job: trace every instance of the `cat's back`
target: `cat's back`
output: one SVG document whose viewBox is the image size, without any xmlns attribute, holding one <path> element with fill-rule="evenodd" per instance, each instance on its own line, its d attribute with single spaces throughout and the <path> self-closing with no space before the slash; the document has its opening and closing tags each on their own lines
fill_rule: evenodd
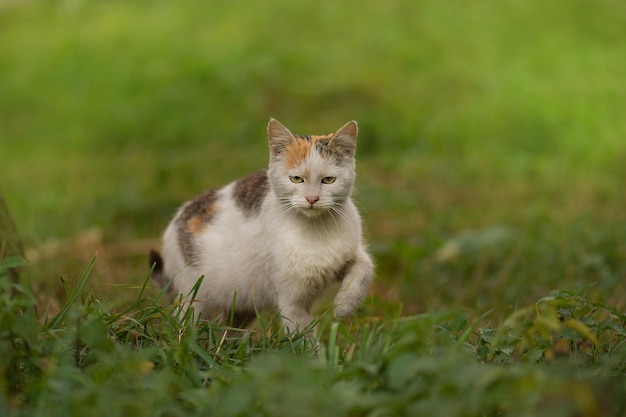
<svg viewBox="0 0 626 417">
<path fill-rule="evenodd" d="M 222 248 L 232 251 L 238 250 L 239 242 L 251 243 L 249 238 L 260 233 L 261 222 L 259 218 L 268 194 L 271 192 L 267 175 L 267 170 L 261 170 L 237 180 L 219 189 L 212 189 L 204 192 L 182 205 L 168 227 L 164 235 L 164 248 L 165 256 L 174 262 L 173 267 L 178 268 L 189 264 L 198 263 L 207 255 L 207 251 L 215 251 Z"/>
</svg>

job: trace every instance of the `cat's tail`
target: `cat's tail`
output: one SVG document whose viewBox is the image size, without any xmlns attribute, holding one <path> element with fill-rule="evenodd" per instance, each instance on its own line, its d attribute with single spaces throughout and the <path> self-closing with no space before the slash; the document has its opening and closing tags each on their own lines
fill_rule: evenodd
<svg viewBox="0 0 626 417">
<path fill-rule="evenodd" d="M 163 272 L 163 267 L 164 263 L 162 258 L 158 251 L 151 249 L 149 255 L 149 265 L 152 270 L 152 279 L 157 283 L 160 288 L 163 288 L 167 284 L 166 279 Z"/>
</svg>

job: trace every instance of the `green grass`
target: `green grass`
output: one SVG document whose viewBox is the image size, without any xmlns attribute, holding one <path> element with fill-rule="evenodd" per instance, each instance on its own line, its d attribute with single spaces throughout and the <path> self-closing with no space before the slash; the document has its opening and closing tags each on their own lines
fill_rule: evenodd
<svg viewBox="0 0 626 417">
<path fill-rule="evenodd" d="M 0 4 L 0 189 L 23 239 L 30 264 L 21 270 L 25 280 L 17 298 L 3 279 L 0 336 L 0 415 L 401 415 L 619 415 L 624 413 L 623 384 L 616 376 L 624 376 L 624 312 L 626 308 L 626 140 L 626 86 L 626 11 L 621 1 L 603 0 L 447 3 L 428 0 L 416 2 L 216 2 L 7 2 Z M 290 340 L 274 330 L 274 317 L 266 317 L 251 336 L 211 323 L 176 322 L 147 279 L 146 256 L 179 204 L 206 188 L 218 186 L 267 164 L 265 126 L 271 115 L 298 133 L 326 133 L 355 118 L 360 126 L 357 193 L 368 241 L 377 262 L 377 281 L 356 318 L 336 324 L 328 313 L 330 296 L 319 302 L 320 351 L 300 337 Z"/>
<path fill-rule="evenodd" d="M 190 315 L 177 319 L 176 309 L 160 307 L 157 299 L 141 295 L 134 304 L 124 311 L 111 311 L 92 296 L 85 297 L 82 292 L 91 264 L 74 288 L 67 287 L 68 301 L 58 314 L 37 319 L 34 307 L 35 301 L 27 289 L 3 279 L 0 345 L 3 351 L 1 367 L 4 394 L 0 406 L 3 415 L 139 415 L 187 416 L 192 415 L 249 416 L 312 415 L 444 415 L 455 416 L 620 415 L 626 410 L 621 379 L 626 365 L 626 315 L 605 304 L 589 301 L 585 292 L 556 291 L 531 306 L 516 311 L 497 327 L 483 326 L 489 313 L 472 322 L 466 313 L 450 310 L 410 316 L 361 319 L 341 324 L 324 315 L 318 322 L 320 339 L 312 342 L 302 335 L 281 336 L 264 317 L 255 335 L 209 322 L 191 322 Z M 0 273 L 15 259 L 10 257 L 1 264 Z"/>
</svg>

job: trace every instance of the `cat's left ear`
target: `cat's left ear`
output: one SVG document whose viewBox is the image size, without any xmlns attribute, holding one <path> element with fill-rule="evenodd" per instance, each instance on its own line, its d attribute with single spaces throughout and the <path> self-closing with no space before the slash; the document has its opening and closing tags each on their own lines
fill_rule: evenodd
<svg viewBox="0 0 626 417">
<path fill-rule="evenodd" d="M 358 131 L 358 126 L 356 121 L 350 121 L 340 128 L 333 136 L 331 140 L 332 147 L 345 156 L 350 157 L 354 157 L 356 150 L 356 146 Z"/>
</svg>

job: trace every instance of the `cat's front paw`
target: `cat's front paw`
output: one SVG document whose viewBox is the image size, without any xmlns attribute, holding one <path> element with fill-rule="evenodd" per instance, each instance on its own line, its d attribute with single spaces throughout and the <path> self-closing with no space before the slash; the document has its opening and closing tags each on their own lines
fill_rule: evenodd
<svg viewBox="0 0 626 417">
<path fill-rule="evenodd" d="M 345 318 L 352 315 L 357 306 L 356 304 L 352 303 L 343 303 L 339 304 L 335 304 L 333 310 L 334 308 L 334 314 L 336 318 L 341 319 Z"/>
</svg>

